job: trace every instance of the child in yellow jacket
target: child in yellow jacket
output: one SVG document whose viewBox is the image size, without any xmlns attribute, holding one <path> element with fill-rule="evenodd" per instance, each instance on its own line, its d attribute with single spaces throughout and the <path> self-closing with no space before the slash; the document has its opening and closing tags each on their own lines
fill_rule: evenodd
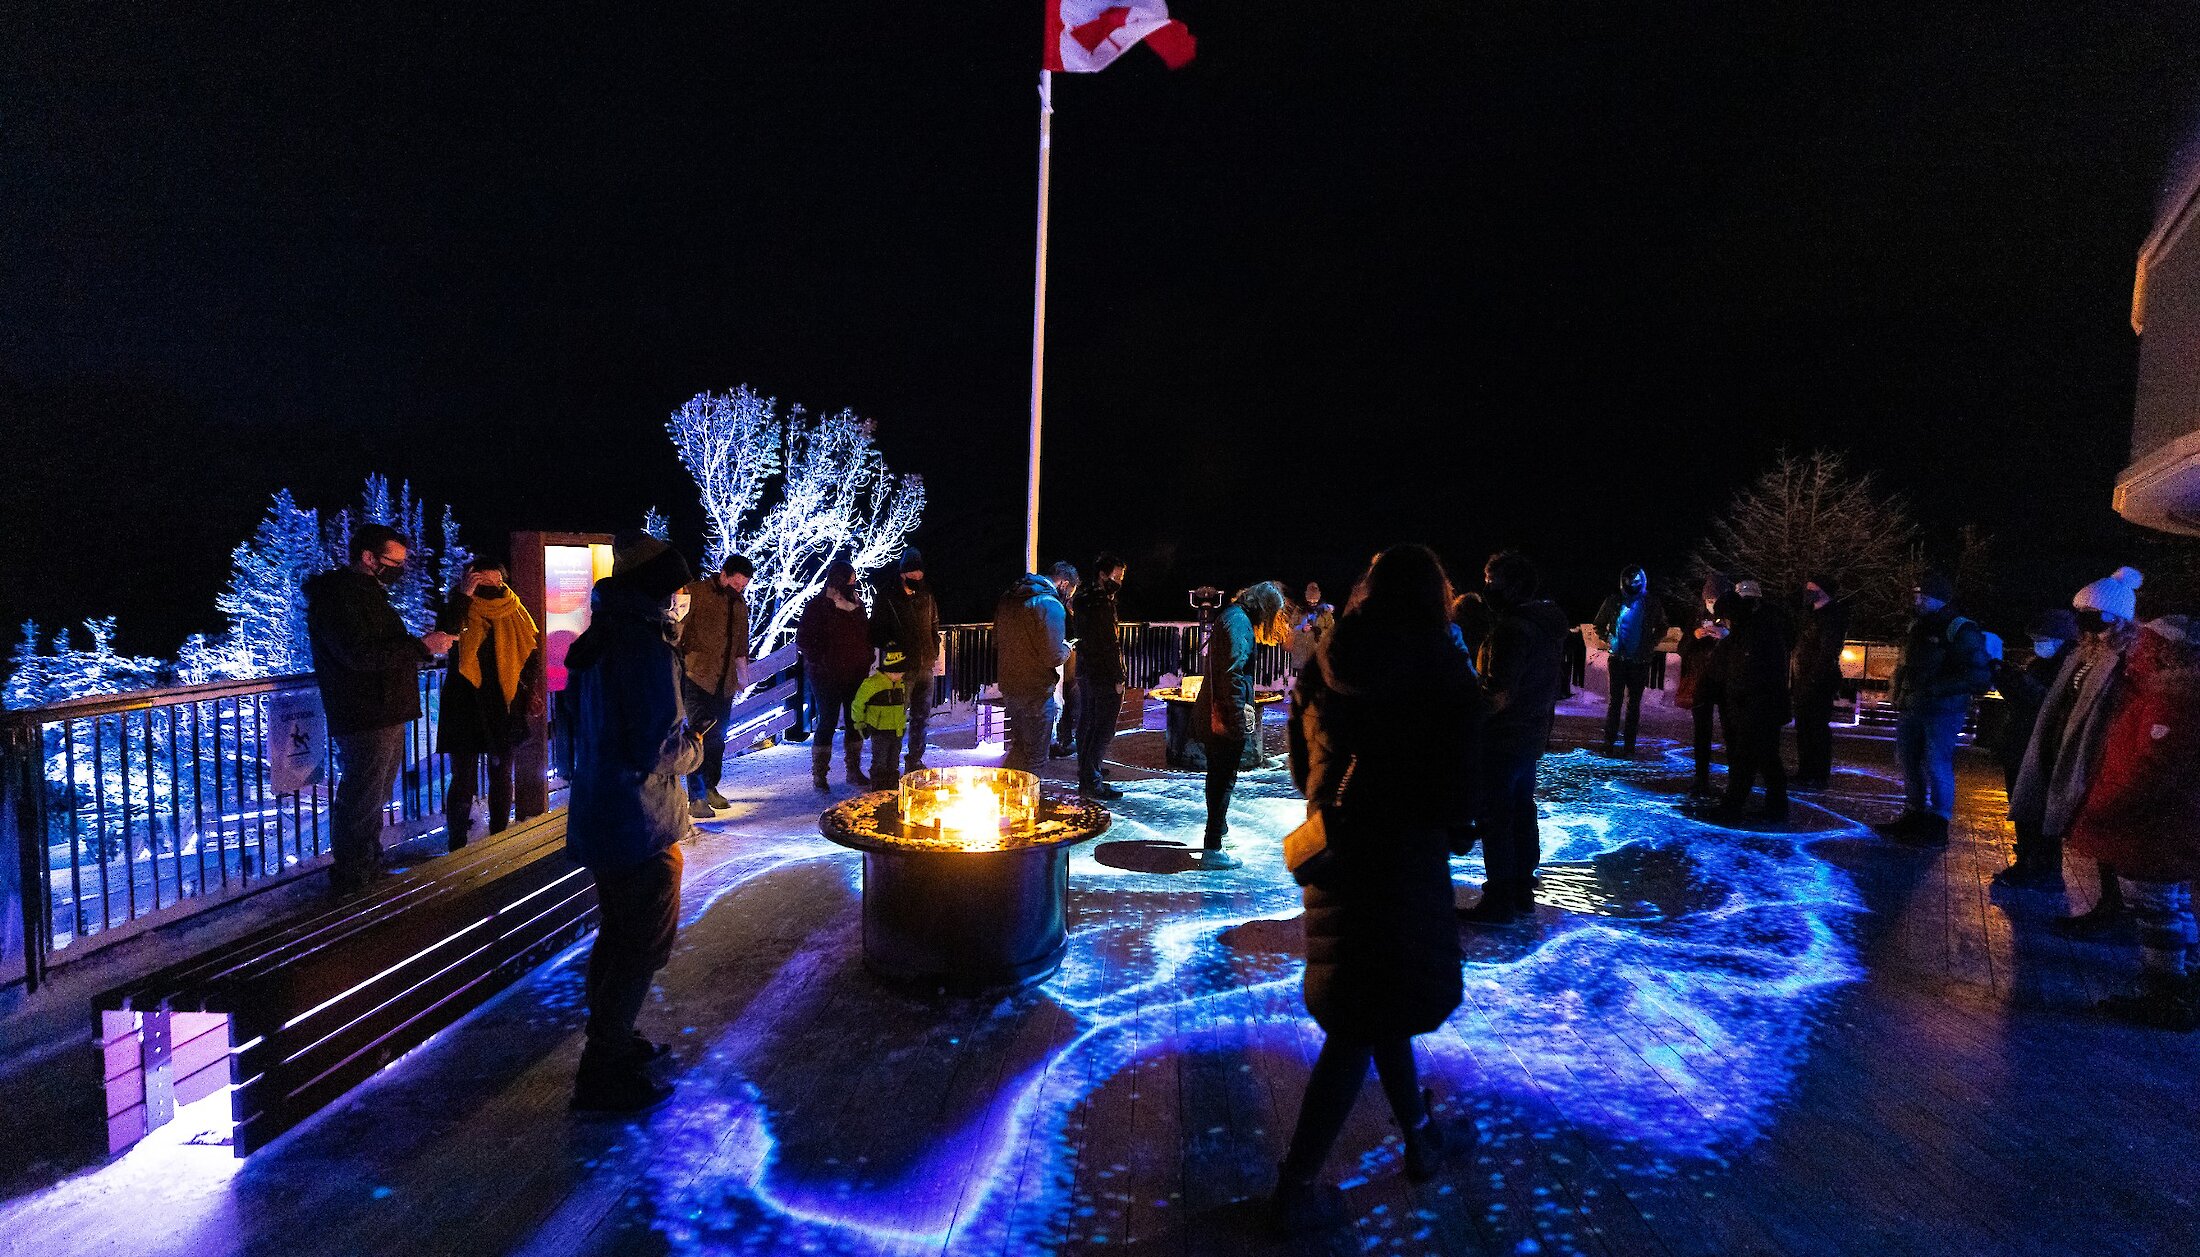
<svg viewBox="0 0 2200 1257">
<path fill-rule="evenodd" d="M 906 722 L 905 655 L 898 646 L 887 646 L 879 669 L 861 683 L 850 706 L 854 723 L 870 744 L 872 763 L 870 783 L 874 790 L 892 790 L 898 788 L 898 777 L 895 772 Z"/>
</svg>

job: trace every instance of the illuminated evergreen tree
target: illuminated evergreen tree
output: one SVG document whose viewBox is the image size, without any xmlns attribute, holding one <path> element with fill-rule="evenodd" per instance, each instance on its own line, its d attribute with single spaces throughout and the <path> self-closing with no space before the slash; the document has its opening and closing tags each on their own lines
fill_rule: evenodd
<svg viewBox="0 0 2200 1257">
<path fill-rule="evenodd" d="M 1921 569 L 1916 526 L 1902 497 L 1881 492 L 1873 474 L 1851 472 L 1841 454 L 1821 450 L 1801 457 L 1782 451 L 1773 467 L 1734 497 L 1726 513 L 1690 556 L 1689 571 L 1697 581 L 1712 573 L 1761 581 L 1769 598 L 1788 599 L 1815 575 L 1834 579 L 1855 606 L 1857 630 L 1876 633 L 1896 632 L 1907 620 L 1910 593 Z"/>
</svg>

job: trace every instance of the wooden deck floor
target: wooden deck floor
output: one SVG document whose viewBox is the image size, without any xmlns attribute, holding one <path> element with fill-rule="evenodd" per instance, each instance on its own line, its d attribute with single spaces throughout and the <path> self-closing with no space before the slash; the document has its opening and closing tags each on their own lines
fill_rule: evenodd
<svg viewBox="0 0 2200 1257">
<path fill-rule="evenodd" d="M 1129 770 L 1117 827 L 1072 866 L 1073 954 L 1059 976 L 1012 999 L 921 998 L 883 990 L 860 970 L 857 860 L 809 832 L 816 805 L 799 748 L 742 760 L 734 790 L 745 809 L 692 844 L 682 943 L 644 1022 L 677 1044 L 679 1100 L 638 1123 L 574 1120 L 563 1109 L 579 1044 L 578 957 L 556 962 L 240 1167 L 220 1147 L 157 1147 L 0 1208 L 0 1253 L 488 1254 L 1161 1252 L 1726 1254 L 2193 1253 L 2200 1180 L 2200 1040 L 2108 1024 L 2086 1010 L 2131 971 L 2121 949 L 2065 942 L 2043 929 L 2060 897 L 1990 894 L 1987 878 L 2003 860 L 1998 776 L 1966 762 L 1964 820 L 1946 852 L 1909 852 L 1872 841 L 1856 825 L 1892 810 L 1885 744 L 1843 741 L 1855 771 L 1783 835 L 1710 830 L 1670 810 L 1686 763 L 1654 757 L 1624 765 L 1577 752 L 1547 760 L 1545 904 L 1535 929 L 1469 939 L 1468 1002 L 1420 1057 L 1446 1115 L 1477 1144 L 1434 1183 L 1414 1187 L 1398 1174 L 1398 1144 L 1372 1084 L 1330 1163 L 1356 1219 L 1337 1235 L 1275 1243 L 1256 1224 L 1316 1043 L 1298 1001 L 1297 901 L 1271 850 L 1296 808 L 1276 774 L 1250 777 L 1232 826 L 1251 859 L 1230 876 L 1187 872 L 1177 842 L 1196 830 L 1197 780 Z M 1129 739 L 1126 759 L 1158 754 Z"/>
</svg>

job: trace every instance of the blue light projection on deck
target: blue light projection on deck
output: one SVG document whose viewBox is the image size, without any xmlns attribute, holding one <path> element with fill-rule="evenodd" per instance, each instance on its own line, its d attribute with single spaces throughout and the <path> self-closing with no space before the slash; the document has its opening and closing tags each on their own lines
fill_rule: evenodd
<svg viewBox="0 0 2200 1257">
<path fill-rule="evenodd" d="M 840 973 L 774 980 L 699 1062 L 682 1077 L 683 1103 L 646 1125 L 655 1226 L 679 1251 L 937 1252 L 952 1233 L 958 1251 L 1036 1251 L 1102 1239 L 1123 1167 L 1095 1145 L 1122 1135 L 1078 1127 L 1084 1102 L 1139 1062 L 1206 1051 L 1308 1057 L 1319 1036 L 1300 1006 L 1299 900 L 1274 851 L 1304 810 L 1281 772 L 1245 777 L 1231 819 L 1248 867 L 1234 875 L 1171 875 L 1152 862 L 1199 829 L 1201 785 L 1195 777 L 1129 782 L 1113 830 L 1072 865 L 1070 955 L 1043 989 L 1002 1001 L 983 1022 L 998 1029 L 997 1077 L 952 1077 L 943 1094 L 873 1093 L 863 1077 L 894 1078 L 895 1059 L 924 1045 L 887 1038 L 834 1044 L 852 1104 L 880 1102 L 878 1148 L 822 1150 L 803 1140 L 809 1097 L 788 1112 L 754 1081 L 779 1060 L 764 1022 L 868 1026 L 862 1002 L 891 1000 L 861 978 L 851 928 Z M 1536 929 L 1469 938 L 1466 1003 L 1442 1030 L 1419 1041 L 1425 1078 L 1447 1110 L 1493 1121 L 1508 1106 L 1560 1111 L 1565 1122 L 1632 1149 L 1640 1167 L 1718 1158 L 1764 1132 L 1806 1051 L 1813 1009 L 1832 988 L 1863 976 L 1841 927 L 1862 905 L 1847 877 L 1806 850 L 1851 823 L 1798 801 L 1801 833 L 1761 834 L 1713 828 L 1680 817 L 1652 782 L 1671 778 L 1671 765 L 1617 764 L 1578 752 L 1544 761 L 1544 908 Z M 1369 1152 L 1341 1147 L 1330 1168 L 1348 1180 L 1395 1170 L 1395 1142 Z M 774 859 L 714 890 L 721 896 L 791 862 Z M 1236 1130 L 1223 1137 L 1266 1140 L 1271 1161 L 1288 1132 Z M 1545 1252 L 1569 1248 L 1570 1231 L 1541 1220 Z M 852 902 L 854 859 L 818 856 L 832 863 Z M 1456 866 L 1462 886 L 1480 882 L 1478 857 Z M 1499 1185 L 1512 1158 L 1483 1176 Z"/>
</svg>

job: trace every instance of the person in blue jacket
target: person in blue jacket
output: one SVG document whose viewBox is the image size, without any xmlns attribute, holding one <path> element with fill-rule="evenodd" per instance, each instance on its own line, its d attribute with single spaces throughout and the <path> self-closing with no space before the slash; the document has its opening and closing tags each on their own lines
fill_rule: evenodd
<svg viewBox="0 0 2200 1257">
<path fill-rule="evenodd" d="M 686 723 L 680 688 L 681 666 L 668 614 L 674 594 L 691 579 L 685 560 L 665 542 L 637 533 L 622 535 L 614 546 L 614 572 L 594 586 L 591 626 L 571 646 L 565 663 L 576 695 L 576 765 L 569 798 L 567 849 L 576 862 L 588 868 L 597 888 L 599 922 L 586 973 L 587 1029 L 572 1105 L 578 1111 L 639 1112 L 662 1104 L 673 1090 L 647 1070 L 667 1049 L 638 1035 L 635 1026 L 656 972 L 668 963 L 677 926 L 683 861 L 678 842 L 692 830 L 683 777 L 703 762 L 702 739 Z"/>
</svg>

